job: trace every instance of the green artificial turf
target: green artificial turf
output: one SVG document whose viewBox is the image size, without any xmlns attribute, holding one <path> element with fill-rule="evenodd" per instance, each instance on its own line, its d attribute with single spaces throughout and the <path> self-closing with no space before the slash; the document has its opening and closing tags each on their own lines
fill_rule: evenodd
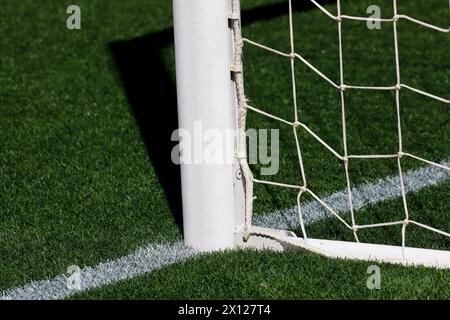
<svg viewBox="0 0 450 320">
<path fill-rule="evenodd" d="M 109 45 L 119 40 L 130 39 L 171 27 L 170 5 L 160 1 L 78 1 L 82 11 L 82 30 L 70 32 L 66 27 L 66 3 L 59 1 L 21 1 L 0 3 L 0 29 L 3 36 L 0 40 L 0 259 L 0 290 L 24 284 L 32 280 L 63 273 L 70 264 L 90 265 L 125 254 L 141 245 L 151 242 L 173 240 L 181 235 L 174 223 L 163 191 L 148 158 L 147 152 L 129 105 Z M 139 14 L 148 11 L 152 18 Z"/>
<path fill-rule="evenodd" d="M 439 271 L 422 268 L 405 268 L 397 266 L 378 264 L 381 271 L 381 288 L 372 290 L 367 288 L 367 279 L 373 273 L 368 273 L 370 263 L 330 260 L 315 255 L 295 252 L 277 253 L 270 252 L 240 251 L 201 256 L 178 265 L 165 268 L 135 279 L 122 282 L 99 289 L 75 295 L 72 299 L 274 299 L 450 299 L 448 286 L 450 275 L 448 271 Z"/>
<path fill-rule="evenodd" d="M 73 299 L 309 299 L 450 299 L 450 290 L 448 285 L 450 278 L 450 270 L 435 270 L 428 268 L 409 268 L 393 265 L 376 263 L 381 272 L 381 289 L 372 291 L 366 287 L 367 278 L 373 273 L 367 273 L 368 268 L 373 262 L 338 261 L 311 254 L 292 252 L 277 253 L 271 252 L 239 251 L 206 255 L 133 279 L 75 295 Z M 441 187 L 433 187 L 409 197 L 413 219 L 420 215 L 422 223 L 434 224 L 441 213 L 450 211 L 449 203 L 445 201 L 450 189 L 450 183 L 446 183 Z M 314 224 L 307 229 L 311 238 L 319 236 L 329 239 L 345 240 L 352 241 L 352 233 L 345 230 L 333 220 L 329 219 Z M 450 249 L 450 241 L 429 232 L 420 231 L 416 228 L 410 226 L 408 230 L 407 244 L 411 246 L 427 245 L 437 249 Z M 401 239 L 399 227 L 362 230 L 359 235 L 361 241 L 399 245 Z M 396 214 L 389 211 L 400 206 L 398 199 L 388 202 L 371 206 L 359 212 L 356 217 L 357 221 L 368 223 L 379 217 L 395 219 Z M 444 224 L 448 231 L 450 227 L 448 219 Z M 434 208 L 429 198 L 435 199 Z"/>
<path fill-rule="evenodd" d="M 18 0 L 0 2 L 0 72 L 0 290 L 64 273 L 69 265 L 92 265 L 127 254 L 143 244 L 172 241 L 181 237 L 141 130 L 137 119 L 113 47 L 120 42 L 137 40 L 146 48 L 156 52 L 161 60 L 161 70 L 150 70 L 141 80 L 167 78 L 170 86 L 174 86 L 174 52 L 171 40 L 172 28 L 171 3 L 166 0 L 115 0 L 77 1 L 82 10 L 82 30 L 70 31 L 66 28 L 66 3 L 59 1 Z M 412 269 L 383 265 L 383 290 L 371 291 L 365 287 L 367 263 L 344 262 L 326 259 L 309 254 L 285 253 L 228 252 L 204 256 L 131 280 L 82 294 L 79 298 L 449 298 L 449 272 L 426 269 Z M 402 20 L 398 24 L 402 82 L 449 99 L 450 62 L 447 57 L 450 46 L 447 34 L 429 30 Z M 392 92 L 347 90 L 346 95 L 348 147 L 352 154 L 393 153 L 398 151 L 395 100 Z M 344 22 L 343 29 L 345 82 L 354 85 L 394 85 L 395 77 L 392 24 L 383 22 L 381 30 L 368 30 L 363 22 Z M 448 160 L 450 140 L 450 115 L 447 105 L 402 89 L 401 97 L 404 150 L 434 161 Z M 293 109 L 289 60 L 246 45 L 244 50 L 245 86 L 249 104 L 289 120 L 293 120 Z M 298 61 L 296 71 L 299 118 L 338 152 L 343 153 L 340 93 Z M 295 50 L 337 83 L 339 78 L 337 24 L 315 9 L 294 13 Z M 346 188 L 343 164 L 302 130 L 298 129 L 309 187 L 321 197 Z M 276 176 L 264 177 L 259 174 L 260 165 L 252 166 L 258 178 L 297 184 L 301 182 L 292 129 L 249 111 L 248 127 L 253 128 L 280 128 L 280 170 Z M 449 182 L 408 197 L 413 217 L 448 231 Z M 244 23 L 243 36 L 289 53 L 287 5 L 285 14 Z M 398 174 L 395 160 L 350 160 L 350 174 L 353 186 Z M 255 214 L 262 214 L 295 205 L 296 191 L 256 184 Z M 399 11 L 437 25 L 448 27 L 448 7 L 438 0 L 426 1 L 399 1 Z M 357 216 L 363 223 L 397 218 L 402 216 L 400 198 L 364 209 Z M 364 15 L 368 5 L 379 4 L 384 17 L 392 16 L 391 4 L 384 1 L 343 0 L 344 14 Z M 310 226 L 312 234 L 339 239 L 348 239 L 348 232 L 332 219 Z M 411 228 L 410 244 L 449 249 L 448 240 Z M 387 242 L 399 240 L 399 230 L 383 229 L 364 233 L 365 240 Z M 253 18 L 252 9 L 285 2 L 281 0 L 243 0 L 244 17 Z M 158 101 L 150 101 L 148 115 L 158 123 L 157 109 L 169 107 Z M 403 159 L 404 170 L 424 166 L 420 162 Z M 170 139 L 170 135 L 154 136 L 158 139 Z M 325 6 L 335 14 L 335 5 Z"/>
</svg>

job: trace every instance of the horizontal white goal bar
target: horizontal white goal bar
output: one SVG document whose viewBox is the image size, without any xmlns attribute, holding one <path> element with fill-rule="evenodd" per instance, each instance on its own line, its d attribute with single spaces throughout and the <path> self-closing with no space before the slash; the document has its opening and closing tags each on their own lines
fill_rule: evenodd
<svg viewBox="0 0 450 320">
<path fill-rule="evenodd" d="M 450 252 L 446 251 L 407 247 L 383 245 L 341 241 L 310 239 L 304 240 L 300 238 L 296 238 L 293 242 L 299 242 L 303 246 L 309 247 L 313 250 L 317 250 L 321 254 L 328 257 L 356 260 L 376 261 L 399 264 L 410 266 L 421 266 L 439 268 L 450 268 Z"/>
<path fill-rule="evenodd" d="M 450 252 L 448 251 L 408 247 L 363 243 L 354 242 L 316 239 L 305 239 L 296 237 L 293 233 L 283 232 L 273 229 L 258 227 L 253 227 L 250 233 L 249 241 L 254 237 L 263 243 L 266 239 L 270 241 L 277 240 L 283 248 L 290 249 L 298 249 L 308 251 L 328 257 L 333 258 L 392 263 L 407 266 L 421 266 L 442 269 L 450 269 Z M 259 245 L 259 247 L 264 247 L 264 245 Z M 273 246 L 266 246 L 269 248 Z"/>
</svg>

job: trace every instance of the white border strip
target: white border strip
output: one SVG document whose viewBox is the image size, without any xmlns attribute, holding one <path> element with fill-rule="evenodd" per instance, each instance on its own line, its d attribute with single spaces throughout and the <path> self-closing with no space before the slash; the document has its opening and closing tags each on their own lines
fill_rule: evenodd
<svg viewBox="0 0 450 320">
<path fill-rule="evenodd" d="M 86 267 L 80 270 L 80 279 L 81 281 L 79 290 L 70 289 L 67 285 L 68 281 L 68 277 L 63 274 L 47 280 L 34 281 L 22 287 L 8 290 L 0 294 L 0 300 L 40 300 L 63 299 L 80 292 L 100 287 L 122 280 L 133 278 L 190 258 L 198 254 L 193 250 L 185 247 L 181 241 L 169 244 L 154 244 L 140 248 L 131 254 L 114 260 L 104 262 L 92 267 Z"/>
<path fill-rule="evenodd" d="M 353 201 L 353 207 L 355 211 L 369 205 L 390 200 L 402 196 L 399 179 L 399 176 L 390 176 L 373 183 L 367 183 L 352 189 Z M 412 171 L 407 171 L 403 176 L 405 187 L 405 192 L 416 192 L 427 187 L 433 186 L 450 179 L 450 172 L 435 166 L 428 166 Z M 294 229 L 300 227 L 297 205 L 289 209 L 285 209 L 266 215 L 255 217 L 253 223 L 258 226 L 286 230 Z M 331 216 L 331 212 L 315 201 L 312 201 L 302 205 L 302 213 L 305 224 L 314 222 Z M 348 206 L 348 202 L 347 189 L 335 193 L 322 199 L 327 204 L 337 213 L 344 213 L 349 211 Z M 439 163 L 448 166 L 450 161 L 449 160 Z"/>
</svg>

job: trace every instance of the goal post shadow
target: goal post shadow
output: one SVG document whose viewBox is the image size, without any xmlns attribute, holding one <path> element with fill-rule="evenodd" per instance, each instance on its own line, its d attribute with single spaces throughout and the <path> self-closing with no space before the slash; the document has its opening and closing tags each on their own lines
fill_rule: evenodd
<svg viewBox="0 0 450 320">
<path fill-rule="evenodd" d="M 182 232 L 181 185 L 179 167 L 171 162 L 171 150 L 175 144 L 171 141 L 171 133 L 178 128 L 176 90 L 169 73 L 165 66 L 162 56 L 161 49 L 169 45 L 173 38 L 173 29 L 167 29 L 158 33 L 112 43 L 110 47 L 122 85 L 129 103 L 129 107 L 139 128 L 142 139 L 145 145 L 148 156 L 154 171 L 163 190 L 175 222 Z"/>
</svg>

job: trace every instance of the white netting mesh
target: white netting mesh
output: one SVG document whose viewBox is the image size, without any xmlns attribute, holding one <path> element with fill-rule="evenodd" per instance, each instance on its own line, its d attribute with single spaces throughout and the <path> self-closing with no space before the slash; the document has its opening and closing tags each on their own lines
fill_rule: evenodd
<svg viewBox="0 0 450 320">
<path fill-rule="evenodd" d="M 252 233 L 253 189 L 253 183 L 258 183 L 299 190 L 297 198 L 298 212 L 303 238 L 308 238 L 302 216 L 301 195 L 307 193 L 323 206 L 349 230 L 353 233 L 355 240 L 359 242 L 357 232 L 361 229 L 401 225 L 402 248 L 405 248 L 407 225 L 412 224 L 450 238 L 450 233 L 419 222 L 410 218 L 402 170 L 402 157 L 408 157 L 450 171 L 448 166 L 434 162 L 404 151 L 402 141 L 402 133 L 400 113 L 400 91 L 405 89 L 438 101 L 445 104 L 450 104 L 450 100 L 418 89 L 401 82 L 397 28 L 397 24 L 403 19 L 438 32 L 450 33 L 450 29 L 442 28 L 398 13 L 396 0 L 393 0 L 393 17 L 386 19 L 378 19 L 346 15 L 341 14 L 341 2 L 337 0 L 337 16 L 333 15 L 325 8 L 315 1 L 311 0 L 313 4 L 332 20 L 336 21 L 338 29 L 339 57 L 339 71 L 340 83 L 335 83 L 294 50 L 294 38 L 292 0 L 288 0 L 290 44 L 291 51 L 286 53 L 242 37 L 240 22 L 240 0 L 232 0 L 232 10 L 230 17 L 234 41 L 234 60 L 232 68 L 234 76 L 238 102 L 238 150 L 237 155 L 243 175 L 245 190 L 245 229 L 248 235 Z M 391 22 L 393 26 L 396 78 L 396 83 L 389 86 L 365 86 L 349 85 L 344 82 L 343 49 L 342 40 L 342 24 L 346 20 Z M 347 147 L 345 90 L 395 90 L 398 137 L 398 152 L 394 154 L 380 154 L 358 155 L 348 154 Z M 357 224 L 352 203 L 352 192 L 348 165 L 350 159 L 377 159 L 397 158 L 404 214 L 404 220 L 386 222 L 374 224 Z M 264 180 L 254 178 L 247 163 L 245 130 L 247 110 L 253 111 L 277 121 L 284 125 L 292 126 L 303 184 L 295 185 Z M 294 114 L 294 119 L 287 120 L 264 111 L 248 104 L 244 92 L 242 68 L 242 54 L 244 43 L 251 45 L 286 59 L 290 59 L 291 65 L 292 90 Z M 300 61 L 340 92 L 342 123 L 342 134 L 344 154 L 340 154 L 310 129 L 306 124 L 299 120 L 297 103 L 295 65 L 296 61 Z M 296 128 L 302 128 L 344 164 L 349 211 L 351 216 L 351 224 L 346 222 L 340 215 L 316 195 L 307 185 L 301 148 Z"/>
</svg>

